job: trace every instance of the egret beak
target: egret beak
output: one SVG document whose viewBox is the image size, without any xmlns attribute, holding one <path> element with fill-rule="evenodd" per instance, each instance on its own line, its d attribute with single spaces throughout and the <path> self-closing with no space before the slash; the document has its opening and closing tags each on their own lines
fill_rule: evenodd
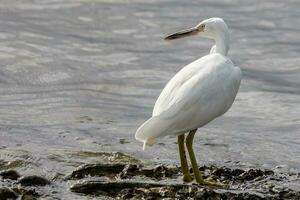
<svg viewBox="0 0 300 200">
<path fill-rule="evenodd" d="M 203 26 L 197 26 L 186 30 L 180 31 L 170 35 L 164 38 L 164 40 L 168 40 L 167 41 L 176 39 L 185 37 L 195 35 L 199 33 L 199 32 L 203 32 Z"/>
</svg>

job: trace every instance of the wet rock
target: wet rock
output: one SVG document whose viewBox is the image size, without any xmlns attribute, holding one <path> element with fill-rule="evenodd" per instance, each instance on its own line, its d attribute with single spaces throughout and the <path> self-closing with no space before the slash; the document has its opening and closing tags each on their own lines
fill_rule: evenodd
<svg viewBox="0 0 300 200">
<path fill-rule="evenodd" d="M 23 186 L 44 186 L 50 184 L 50 181 L 43 177 L 38 176 L 34 175 L 30 175 L 32 176 L 24 176 L 20 178 L 18 182 Z"/>
<path fill-rule="evenodd" d="M 174 176 L 174 175 L 178 175 L 179 169 L 180 168 L 174 167 L 167 167 L 163 165 L 159 165 L 152 167 L 153 166 L 147 167 L 145 167 L 141 165 L 131 164 L 122 164 L 118 163 L 114 164 L 107 164 L 100 163 L 96 164 L 89 164 L 81 166 L 73 171 L 71 174 L 66 177 L 66 180 L 79 179 L 83 178 L 87 176 L 104 176 L 109 178 L 113 178 L 113 177 L 117 178 L 126 179 L 130 178 L 134 176 L 144 176 L 156 179 L 161 179 Z"/>
<path fill-rule="evenodd" d="M 94 180 L 92 181 L 84 181 L 73 185 L 70 189 L 73 192 L 87 194 L 100 194 L 114 196 L 118 194 L 123 190 L 131 191 L 129 190 L 131 189 L 141 188 L 143 189 L 156 188 L 161 187 L 168 186 L 168 184 L 156 183 L 151 182 L 131 181 L 110 181 Z M 172 185 L 169 185 L 177 189 L 179 189 L 183 187 L 188 187 L 187 185 L 181 184 L 176 184 Z"/>
<path fill-rule="evenodd" d="M 119 178 L 123 179 L 130 178 L 139 174 L 140 170 L 140 166 L 139 165 L 135 165 L 129 164 L 130 165 L 126 165 L 122 171 L 118 176 Z"/>
<path fill-rule="evenodd" d="M 149 177 L 153 177 L 157 179 L 165 178 L 167 177 L 171 177 L 179 172 L 178 168 L 170 168 L 163 165 L 158 165 L 153 168 L 147 169 L 143 169 L 141 170 L 145 176 Z"/>
<path fill-rule="evenodd" d="M 140 164 L 141 162 L 141 161 L 129 155 L 125 154 L 121 152 L 100 152 L 82 151 L 78 151 L 80 152 L 71 153 L 72 157 L 78 157 L 83 158 L 92 157 L 96 157 L 106 163 L 118 163 L 135 164 Z"/>
<path fill-rule="evenodd" d="M 243 182 L 253 180 L 257 178 L 262 178 L 262 177 L 274 175 L 274 172 L 270 170 L 252 169 L 250 169 L 246 171 L 242 169 L 232 169 L 224 167 L 220 167 L 222 168 L 217 168 L 212 171 L 211 174 L 217 177 L 218 177 L 219 180 L 223 180 L 238 181 Z"/>
<path fill-rule="evenodd" d="M 288 200 L 293 199 L 300 199 L 300 194 L 299 190 L 298 192 L 290 190 L 284 190 L 286 191 L 281 191 L 278 195 L 278 199 Z"/>
<path fill-rule="evenodd" d="M 153 167 L 149 166 L 150 167 L 144 167 L 141 165 L 126 165 L 122 172 L 119 175 L 119 177 L 123 179 L 127 178 L 127 179 L 132 177 L 135 176 L 145 176 L 151 178 L 158 179 L 169 178 L 175 175 L 178 175 L 179 171 L 180 170 L 176 167 L 169 167 L 162 165 L 158 165 Z"/>
<path fill-rule="evenodd" d="M 145 166 L 137 164 L 125 164 L 93 164 L 81 166 L 70 175 L 71 179 L 81 179 L 87 176 L 94 176 L 94 179 L 89 178 L 73 185 L 70 189 L 73 192 L 89 195 L 104 196 L 108 198 L 131 199 L 209 199 L 255 199 L 300 199 L 300 192 L 289 190 L 283 187 L 273 187 L 279 182 L 283 180 L 286 175 L 276 175 L 272 170 L 251 169 L 247 170 L 241 169 L 233 169 L 224 167 L 208 166 L 201 166 L 200 170 L 204 172 L 204 177 L 209 177 L 214 180 L 229 184 L 230 188 L 225 187 L 221 188 L 203 186 L 196 184 L 184 184 L 180 181 L 181 175 L 179 167 L 171 167 L 163 165 L 149 166 Z M 111 179 L 103 179 L 102 176 L 109 177 Z"/>
<path fill-rule="evenodd" d="M 241 199 L 252 200 L 263 199 L 261 195 L 244 191 L 235 192 L 230 190 L 215 190 L 197 185 L 183 184 L 177 183 L 169 184 L 165 183 L 143 182 L 125 181 L 117 182 L 119 181 L 111 182 L 97 181 L 86 181 L 76 184 L 71 187 L 71 191 L 76 193 L 97 195 L 115 197 L 113 198 L 130 199 L 132 198 L 137 199 L 179 199 L 210 199 L 214 200 L 217 199 L 231 199 L 235 200 Z"/>
<path fill-rule="evenodd" d="M 0 173 L 0 177 L 2 177 L 4 179 L 17 180 L 20 176 L 18 172 L 14 170 L 6 170 L 1 172 Z"/>
<path fill-rule="evenodd" d="M 268 171 L 264 171 L 260 169 L 251 169 L 249 170 L 245 172 L 244 172 L 238 176 L 238 178 L 239 180 L 248 181 L 256 179 L 256 178 L 268 175 L 272 175 L 275 173 L 269 170 Z"/>
<path fill-rule="evenodd" d="M 219 168 L 213 171 L 212 173 L 217 176 L 223 179 L 228 179 L 232 180 L 231 179 L 240 175 L 245 172 L 244 170 L 240 169 L 233 169 L 222 167 L 224 168 Z"/>
<path fill-rule="evenodd" d="M 14 168 L 19 167 L 23 165 L 24 165 L 29 163 L 26 161 L 20 160 L 6 161 L 0 160 L 0 170 L 5 170 Z"/>
<path fill-rule="evenodd" d="M 0 188 L 0 200 L 16 199 L 18 196 L 15 192 L 8 188 Z"/>
<path fill-rule="evenodd" d="M 28 194 L 24 195 L 21 197 L 21 200 L 36 200 L 38 199 L 31 195 L 26 195 Z"/>
<path fill-rule="evenodd" d="M 112 177 L 121 172 L 123 172 L 122 171 L 126 165 L 124 164 L 106 164 L 98 163 L 96 164 L 89 164 L 81 166 L 74 170 L 71 174 L 66 177 L 67 180 L 83 178 L 87 176 L 103 176 Z"/>
<path fill-rule="evenodd" d="M 12 188 L 13 191 L 21 196 L 20 199 L 23 200 L 34 200 L 39 199 L 37 198 L 41 196 L 33 189 L 26 189 L 18 187 L 19 188 Z"/>
</svg>

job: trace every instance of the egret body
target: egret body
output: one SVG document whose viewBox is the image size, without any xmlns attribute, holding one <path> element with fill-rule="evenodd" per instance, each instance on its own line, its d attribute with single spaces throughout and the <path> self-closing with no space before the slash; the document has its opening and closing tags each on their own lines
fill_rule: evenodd
<svg viewBox="0 0 300 200">
<path fill-rule="evenodd" d="M 211 182 L 203 179 L 202 175 L 197 166 L 197 162 L 192 147 L 194 135 L 199 128 L 205 125 L 214 119 L 222 115 L 230 108 L 233 103 L 239 88 L 242 76 L 240 68 L 234 65 L 227 55 L 229 48 L 229 32 L 226 23 L 220 18 L 211 18 L 203 21 L 194 27 L 168 36 L 164 40 L 171 40 L 193 35 L 197 35 L 214 40 L 215 44 L 211 49 L 209 54 L 183 67 L 167 84 L 156 101 L 153 111 L 152 117 L 142 124 L 138 129 L 135 135 L 136 139 L 144 143 L 143 150 L 149 144 L 153 144 L 156 138 L 169 135 L 177 136 L 182 171 L 184 181 L 191 181 L 192 177 L 189 172 L 185 152 L 184 141 L 188 151 L 196 181 L 201 184 L 214 184 Z"/>
</svg>

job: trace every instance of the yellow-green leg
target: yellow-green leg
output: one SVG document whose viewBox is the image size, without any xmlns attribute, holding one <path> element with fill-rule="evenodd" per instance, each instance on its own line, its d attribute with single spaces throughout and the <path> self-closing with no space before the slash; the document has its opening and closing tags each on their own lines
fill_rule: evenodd
<svg viewBox="0 0 300 200">
<path fill-rule="evenodd" d="M 197 130 L 197 129 L 190 131 L 186 138 L 186 144 L 190 158 L 194 175 L 194 177 L 197 183 L 204 185 L 219 186 L 224 187 L 224 185 L 220 183 L 216 182 L 212 180 L 204 180 L 202 174 L 199 169 L 197 163 L 197 162 L 193 149 L 193 142 L 194 136 Z"/>
<path fill-rule="evenodd" d="M 180 135 L 179 136 L 178 134 L 177 139 L 179 150 L 180 159 L 181 167 L 183 175 L 183 181 L 185 182 L 189 182 L 193 180 L 193 179 L 190 174 L 189 171 L 189 170 L 186 157 L 184 143 L 184 134 Z"/>
<path fill-rule="evenodd" d="M 190 158 L 193 171 L 195 179 L 197 183 L 203 184 L 204 181 L 201 173 L 198 167 L 196 158 L 194 154 L 193 147 L 193 142 L 194 136 L 196 132 L 196 130 L 191 130 L 193 131 L 190 131 L 186 138 L 186 144 L 187 148 Z"/>
</svg>

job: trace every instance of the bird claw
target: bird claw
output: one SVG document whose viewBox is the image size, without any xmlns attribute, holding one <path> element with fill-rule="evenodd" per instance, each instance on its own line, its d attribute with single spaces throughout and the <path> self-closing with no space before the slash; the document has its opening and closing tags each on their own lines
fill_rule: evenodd
<svg viewBox="0 0 300 200">
<path fill-rule="evenodd" d="M 198 184 L 203 185 L 222 188 L 227 188 L 230 186 L 227 184 L 225 184 L 218 181 L 216 181 L 211 177 L 208 178 L 198 182 L 197 180 L 197 182 Z"/>
<path fill-rule="evenodd" d="M 183 181 L 187 183 L 193 181 L 194 178 L 190 175 L 184 175 L 182 178 Z"/>
</svg>

